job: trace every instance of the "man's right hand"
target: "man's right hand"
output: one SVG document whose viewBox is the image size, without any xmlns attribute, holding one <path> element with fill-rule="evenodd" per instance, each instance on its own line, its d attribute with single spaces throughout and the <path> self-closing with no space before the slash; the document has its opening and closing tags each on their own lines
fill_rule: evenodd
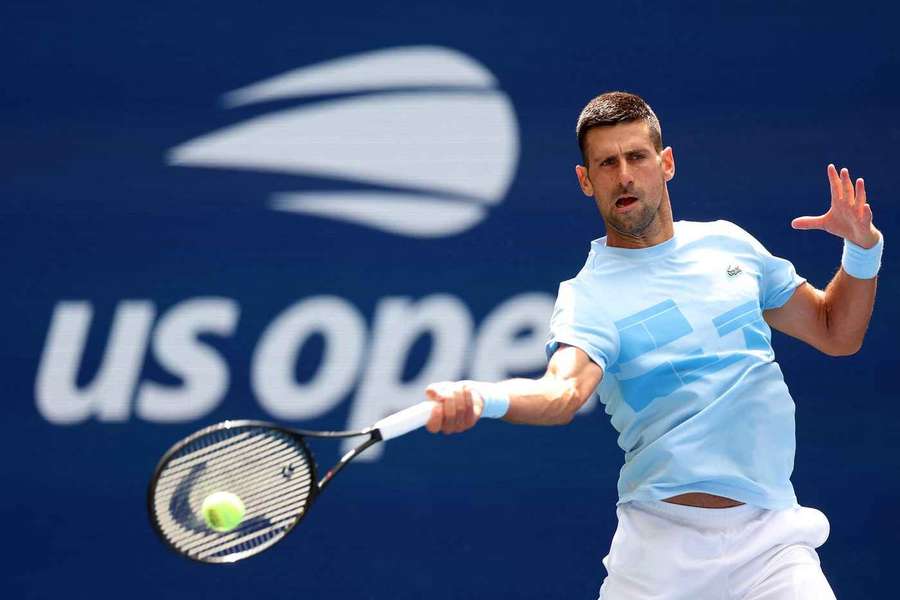
<svg viewBox="0 0 900 600">
<path fill-rule="evenodd" d="M 540 425 L 560 425 L 569 423 L 593 392 L 602 379 L 603 369 L 579 348 L 561 343 L 550 360 L 546 373 L 538 379 L 516 378 L 496 383 L 469 380 L 440 382 L 428 386 L 425 391 L 428 399 L 437 402 L 425 427 L 432 433 L 442 432 L 446 434 L 462 432 L 473 427 L 482 415 L 484 402 L 478 391 L 482 389 L 489 399 L 496 390 L 498 395 L 504 394 L 510 400 L 502 419 L 509 423 Z M 494 391 L 490 386 L 503 386 Z"/>
<path fill-rule="evenodd" d="M 483 409 L 483 401 L 479 394 L 473 389 L 471 381 L 447 381 L 429 385 L 425 391 L 427 398 L 437 403 L 426 425 L 428 431 L 434 433 L 442 432 L 446 434 L 462 432 L 474 426 L 480 417 Z"/>
</svg>

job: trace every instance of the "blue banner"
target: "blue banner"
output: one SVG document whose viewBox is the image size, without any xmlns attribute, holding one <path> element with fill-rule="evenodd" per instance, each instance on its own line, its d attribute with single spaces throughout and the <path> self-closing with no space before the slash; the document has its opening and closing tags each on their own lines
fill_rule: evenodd
<svg viewBox="0 0 900 600">
<path fill-rule="evenodd" d="M 777 333 L 774 351 L 797 405 L 798 449 L 793 479 L 801 504 L 821 509 L 831 520 L 831 537 L 818 553 L 838 598 L 884 597 L 897 539 L 900 459 L 894 343 L 900 320 L 891 260 L 897 228 L 895 148 L 900 137 L 895 115 L 900 99 L 895 6 L 866 8 L 834 3 L 547 4 L 343 3 L 188 4 L 164 1 L 138 7 L 103 1 L 88 5 L 11 1 L 0 8 L 5 85 L 0 97 L 0 138 L 5 332 L 3 358 L 8 430 L 0 442 L 7 490 L 0 505 L 11 551 L 3 569 L 9 598 L 86 597 L 595 598 L 615 525 L 616 478 L 624 458 L 604 409 L 591 401 L 567 427 L 535 428 L 490 421 L 454 438 L 415 432 L 365 453 L 344 470 L 296 530 L 274 549 L 235 566 L 205 567 L 179 558 L 156 539 L 146 516 L 145 488 L 158 458 L 177 438 L 228 417 L 263 419 L 309 429 L 358 429 L 420 400 L 431 381 L 541 375 L 547 363 L 543 349 L 558 284 L 580 270 L 591 240 L 603 235 L 602 219 L 577 186 L 575 121 L 584 104 L 599 92 L 623 88 L 646 97 L 661 120 L 664 144 L 673 147 L 678 171 L 669 188 L 676 220 L 733 220 L 822 289 L 840 264 L 841 241 L 824 233 L 791 230 L 790 219 L 827 210 L 829 161 L 863 178 L 887 248 L 877 304 L 863 349 L 852 357 L 833 358 Z M 332 465 L 349 446 L 327 441 L 312 444 L 322 470 Z"/>
</svg>

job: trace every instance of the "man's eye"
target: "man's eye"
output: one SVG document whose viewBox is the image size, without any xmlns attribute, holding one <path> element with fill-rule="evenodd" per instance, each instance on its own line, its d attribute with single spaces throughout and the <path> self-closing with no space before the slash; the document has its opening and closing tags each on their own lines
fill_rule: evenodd
<svg viewBox="0 0 900 600">
<path fill-rule="evenodd" d="M 599 164 L 602 166 L 610 166 L 614 164 L 615 160 L 611 158 L 609 158 L 604 160 Z"/>
<path fill-rule="evenodd" d="M 645 158 L 646 156 L 642 153 L 634 153 L 629 156 L 630 160 L 635 161 L 641 160 Z"/>
</svg>

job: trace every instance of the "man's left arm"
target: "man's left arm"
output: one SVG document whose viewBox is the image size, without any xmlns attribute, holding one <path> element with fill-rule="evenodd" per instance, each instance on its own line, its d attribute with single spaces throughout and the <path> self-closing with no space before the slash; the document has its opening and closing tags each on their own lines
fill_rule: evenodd
<svg viewBox="0 0 900 600">
<path fill-rule="evenodd" d="M 792 222 L 793 228 L 824 230 L 845 240 L 845 251 L 842 266 L 823 292 L 806 283 L 800 285 L 786 304 L 779 308 L 765 311 L 764 318 L 771 327 L 808 343 L 826 354 L 836 356 L 853 354 L 860 349 L 873 310 L 882 239 L 879 231 L 873 225 L 871 208 L 867 202 L 864 182 L 860 177 L 854 185 L 846 168 L 839 173 L 831 163 L 827 168 L 831 191 L 831 207 L 826 214 L 814 217 L 799 217 Z"/>
</svg>

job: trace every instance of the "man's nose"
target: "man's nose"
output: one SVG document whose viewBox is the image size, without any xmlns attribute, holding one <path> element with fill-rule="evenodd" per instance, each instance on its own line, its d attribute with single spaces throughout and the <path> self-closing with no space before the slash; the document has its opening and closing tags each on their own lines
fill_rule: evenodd
<svg viewBox="0 0 900 600">
<path fill-rule="evenodd" d="M 633 178 L 632 173 L 629 166 L 626 161 L 621 161 L 619 165 L 618 175 L 620 184 L 623 188 L 628 189 L 633 183 Z"/>
</svg>

